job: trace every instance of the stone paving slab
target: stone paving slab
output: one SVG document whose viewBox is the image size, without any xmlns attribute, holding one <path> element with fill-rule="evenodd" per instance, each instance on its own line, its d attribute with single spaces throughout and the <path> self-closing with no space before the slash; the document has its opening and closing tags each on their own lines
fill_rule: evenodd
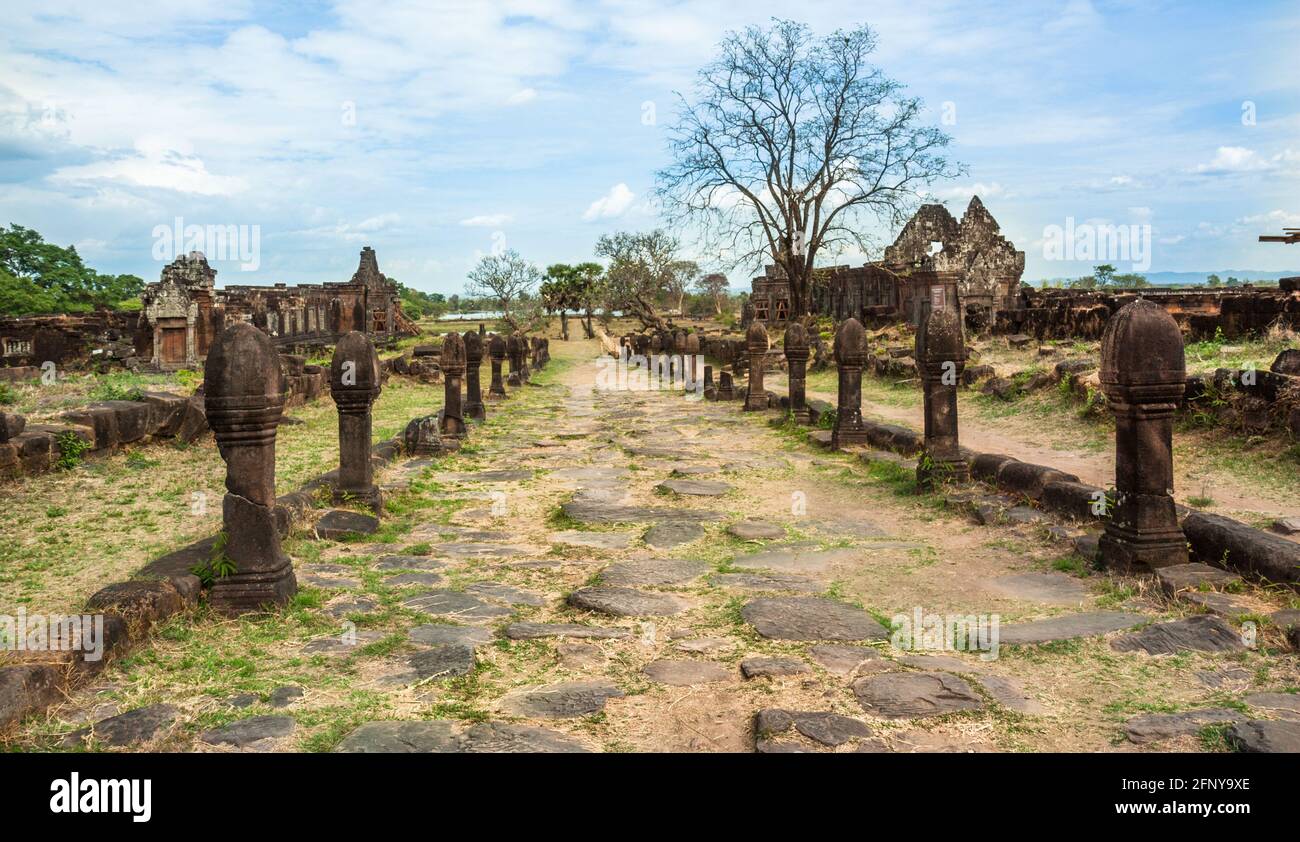
<svg viewBox="0 0 1300 842">
<path fill-rule="evenodd" d="M 741 611 L 742 617 L 753 626 L 760 635 L 768 638 L 786 640 L 866 640 L 887 638 L 887 630 L 866 612 L 852 606 L 817 597 L 779 597 L 756 599 L 746 604 Z"/>
<path fill-rule="evenodd" d="M 688 606 L 681 598 L 665 594 L 651 593 L 630 588 L 601 586 L 581 588 L 572 592 L 568 598 L 568 604 L 575 608 L 621 617 L 658 616 L 668 616 L 684 612 Z"/>
<path fill-rule="evenodd" d="M 1064 615 L 1042 620 L 1002 625 L 999 632 L 1000 645 L 1017 645 L 1046 643 L 1083 637 L 1098 636 L 1117 631 L 1128 629 L 1150 620 L 1149 616 L 1131 612 L 1113 611 L 1099 611 Z"/>
</svg>

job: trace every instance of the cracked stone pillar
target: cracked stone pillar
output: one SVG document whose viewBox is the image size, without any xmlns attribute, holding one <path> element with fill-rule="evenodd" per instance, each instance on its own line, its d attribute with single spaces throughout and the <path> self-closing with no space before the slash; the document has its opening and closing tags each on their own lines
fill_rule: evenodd
<svg viewBox="0 0 1300 842">
<path fill-rule="evenodd" d="M 969 464 L 960 452 L 958 420 L 957 389 L 965 365 L 966 355 L 961 322 L 956 310 L 946 308 L 931 311 L 924 320 L 916 336 L 916 362 L 922 379 L 924 399 L 924 452 L 917 469 L 917 481 L 924 487 L 930 487 L 936 482 L 966 482 L 969 478 Z"/>
<path fill-rule="evenodd" d="M 483 354 L 483 342 L 479 333 L 471 330 L 464 333 L 463 338 L 466 361 L 466 401 L 464 409 L 465 417 L 475 420 L 485 420 L 486 412 L 481 393 L 480 380 L 480 371 Z"/>
<path fill-rule="evenodd" d="M 491 379 L 489 391 L 487 398 L 489 401 L 496 400 L 502 400 L 507 397 L 502 378 L 502 364 L 507 356 L 507 344 L 504 338 L 497 334 L 493 334 L 488 343 L 491 368 Z"/>
<path fill-rule="evenodd" d="M 832 447 L 837 448 L 868 443 L 861 415 L 861 372 L 865 357 L 864 345 L 865 335 L 861 324 L 853 317 L 842 323 L 835 337 L 834 350 L 838 371 L 837 413 L 832 433 Z"/>
<path fill-rule="evenodd" d="M 511 387 L 522 387 L 522 378 L 520 356 L 520 339 L 518 333 L 512 333 L 506 339 L 506 349 L 509 366 L 506 382 Z"/>
<path fill-rule="evenodd" d="M 226 493 L 223 502 L 224 556 L 235 565 L 235 573 L 217 577 L 210 591 L 210 605 L 220 613 L 236 614 L 285 603 L 298 591 L 290 560 L 282 550 L 275 515 L 275 438 L 285 400 L 283 376 L 278 356 L 268 335 L 247 322 L 236 322 L 218 336 L 205 361 L 205 412 L 221 455 L 227 464 Z"/>
<path fill-rule="evenodd" d="M 528 382 L 531 378 L 531 369 L 529 361 L 529 352 L 530 342 L 529 337 L 522 333 L 517 331 L 515 335 L 518 339 L 517 352 L 518 356 L 517 369 L 519 373 L 521 384 Z"/>
<path fill-rule="evenodd" d="M 796 321 L 789 324 L 784 334 L 784 354 L 787 361 L 789 410 L 795 421 L 800 424 L 812 424 L 812 413 L 806 404 L 806 364 L 809 357 L 809 348 L 807 332 L 803 325 Z"/>
<path fill-rule="evenodd" d="M 466 348 L 461 336 L 454 332 L 444 336 L 441 354 L 441 365 L 445 380 L 444 385 L 444 405 L 438 430 L 444 439 L 444 443 L 451 444 L 465 437 L 467 429 L 463 418 L 461 399 L 461 382 L 466 370 Z"/>
<path fill-rule="evenodd" d="M 337 344 L 331 363 L 330 388 L 338 413 L 340 460 L 338 479 L 334 494 L 335 502 L 356 499 L 362 500 L 378 515 L 382 509 L 381 491 L 374 485 L 371 452 L 372 424 L 372 405 L 382 390 L 379 361 L 373 343 L 365 334 L 358 331 L 350 331 Z"/>
<path fill-rule="evenodd" d="M 1188 562 L 1187 541 L 1178 523 L 1173 496 L 1172 431 L 1175 411 L 1184 394 L 1186 373 L 1182 337 L 1176 321 L 1161 306 L 1140 297 L 1108 319 L 1102 343 L 1100 381 L 1116 425 L 1116 502 L 1100 542 L 1101 558 L 1108 568 L 1143 570 Z"/>
<path fill-rule="evenodd" d="M 756 321 L 748 327 L 746 338 L 750 369 L 744 411 L 759 411 L 768 409 L 768 401 L 763 380 L 765 356 L 768 349 L 768 334 L 762 322 Z"/>
</svg>

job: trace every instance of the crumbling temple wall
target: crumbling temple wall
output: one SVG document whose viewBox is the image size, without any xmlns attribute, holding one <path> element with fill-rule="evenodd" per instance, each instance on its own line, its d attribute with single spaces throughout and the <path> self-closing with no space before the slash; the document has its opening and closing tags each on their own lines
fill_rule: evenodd
<svg viewBox="0 0 1300 842">
<path fill-rule="evenodd" d="M 1103 291 L 1022 288 L 1016 307 L 998 311 L 994 325 L 995 333 L 1031 335 L 1039 339 L 1068 338 L 1099 339 L 1111 315 L 1140 296 L 1159 304 L 1174 317 L 1184 335 L 1192 339 L 1211 338 L 1220 330 L 1227 339 L 1265 332 L 1275 325 L 1293 330 L 1300 330 L 1300 292 L 1282 285 L 1278 288 L 1146 288 L 1141 290 Z"/>
</svg>

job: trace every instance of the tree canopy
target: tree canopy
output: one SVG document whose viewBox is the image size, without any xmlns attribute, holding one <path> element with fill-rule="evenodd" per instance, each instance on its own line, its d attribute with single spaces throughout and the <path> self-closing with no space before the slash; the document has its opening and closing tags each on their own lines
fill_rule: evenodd
<svg viewBox="0 0 1300 842">
<path fill-rule="evenodd" d="M 46 313 L 80 313 L 102 308 L 119 308 L 130 299 L 138 297 L 145 286 L 143 279 L 131 274 L 102 274 L 85 265 L 74 246 L 62 247 L 45 241 L 37 231 L 15 224 L 0 230 L 0 313 L 7 315 L 28 315 Z"/>
</svg>

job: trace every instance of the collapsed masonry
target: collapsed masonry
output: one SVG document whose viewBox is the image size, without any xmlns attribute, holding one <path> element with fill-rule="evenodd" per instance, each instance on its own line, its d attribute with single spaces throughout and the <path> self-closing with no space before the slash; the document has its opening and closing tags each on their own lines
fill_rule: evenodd
<svg viewBox="0 0 1300 842">
<path fill-rule="evenodd" d="M 379 271 L 375 250 L 368 246 L 362 249 L 358 269 L 347 283 L 215 287 L 216 272 L 199 251 L 180 256 L 162 270 L 159 282 L 147 286 L 141 296 L 142 308 L 139 313 L 101 312 L 84 315 L 51 315 L 0 318 L 0 372 L 14 368 L 36 369 L 49 361 L 61 367 L 101 361 L 130 368 L 169 371 L 198 368 L 216 337 L 230 324 L 247 321 L 268 334 L 277 348 L 288 351 L 333 344 L 349 331 L 358 330 L 381 344 L 398 336 L 416 334 L 416 327 L 401 313 L 398 287 Z M 8 372 L 24 379 L 36 376 L 36 372 Z"/>
</svg>

